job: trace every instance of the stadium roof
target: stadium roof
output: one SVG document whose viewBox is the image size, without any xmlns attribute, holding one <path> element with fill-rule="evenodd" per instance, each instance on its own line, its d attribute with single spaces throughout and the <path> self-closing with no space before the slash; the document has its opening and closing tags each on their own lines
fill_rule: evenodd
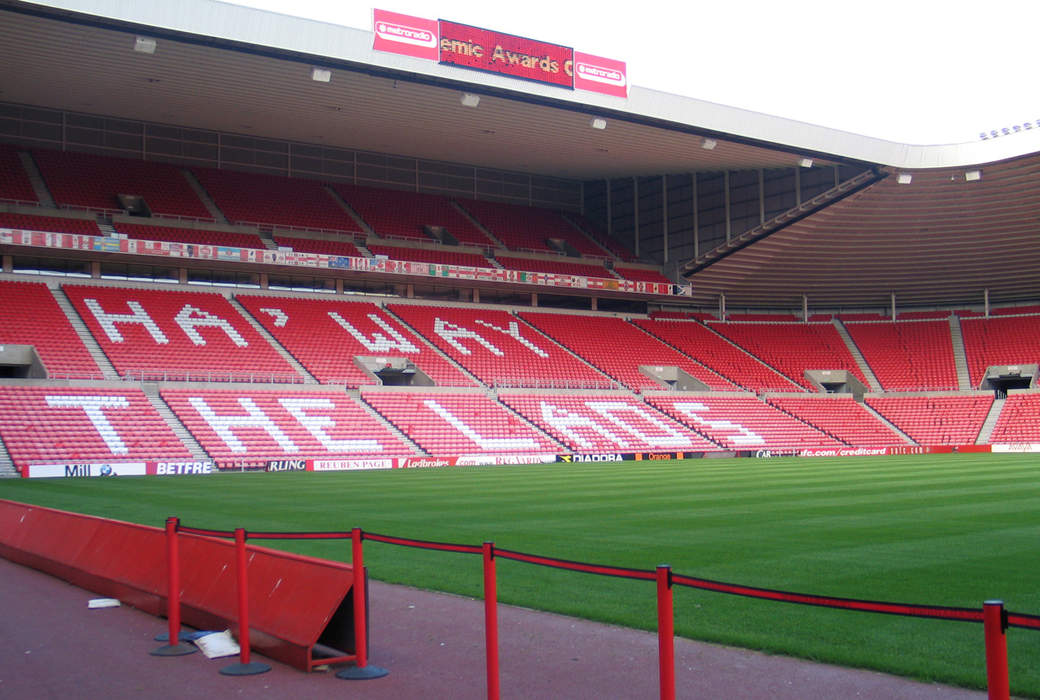
<svg viewBox="0 0 1040 700">
<path fill-rule="evenodd" d="M 985 287 L 1011 299 L 1039 287 L 1040 266 L 1027 248 L 1037 223 L 1038 178 L 1040 129 L 991 140 L 965 144 L 918 146 L 890 142 L 632 86 L 627 99 L 561 89 L 372 50 L 372 33 L 208 0 L 127 3 L 114 0 L 70 0 L 32 3 L 0 0 L 0 65 L 0 101 L 153 122 L 583 180 L 710 171 L 793 167 L 805 156 L 819 165 L 846 163 L 885 178 L 798 220 L 783 222 L 688 264 L 697 299 L 705 303 L 723 291 L 734 303 L 757 305 L 807 294 L 823 303 L 871 303 L 894 292 L 908 303 L 954 303 Z M 155 54 L 133 52 L 135 36 L 155 38 Z M 321 83 L 310 78 L 312 66 L 331 69 L 331 82 Z M 463 91 L 481 95 L 478 109 L 461 106 Z M 963 182 L 964 171 L 982 166 L 980 181 Z M 1004 186 L 1012 182 L 1018 207 L 1009 205 Z M 606 130 L 591 129 L 591 117 L 607 119 Z M 899 172 L 912 173 L 912 184 L 896 185 Z M 712 151 L 701 147 L 705 135 L 718 141 Z M 1013 281 L 993 272 L 1014 269 Z M 928 265 L 905 265 L 910 260 L 930 261 Z"/>
</svg>

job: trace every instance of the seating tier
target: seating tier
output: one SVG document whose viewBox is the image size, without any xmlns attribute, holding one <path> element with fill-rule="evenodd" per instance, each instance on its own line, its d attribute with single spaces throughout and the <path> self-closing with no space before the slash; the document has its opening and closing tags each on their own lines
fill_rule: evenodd
<svg viewBox="0 0 1040 700">
<path fill-rule="evenodd" d="M 510 250 L 556 251 L 549 243 L 548 239 L 561 239 L 567 242 L 580 254 L 601 258 L 609 257 L 608 253 L 587 237 L 558 212 L 532 207 L 467 199 L 461 199 L 460 204 Z"/>
<path fill-rule="evenodd" d="M 392 260 L 398 260 L 471 267 L 488 268 L 492 267 L 492 263 L 482 254 L 461 252 L 445 249 L 410 248 L 372 244 L 365 246 L 375 255 L 383 255 Z"/>
<path fill-rule="evenodd" d="M 499 396 L 500 400 L 575 452 L 684 451 L 719 451 L 719 447 L 656 409 L 627 394 L 582 395 L 578 394 L 503 394 Z"/>
<path fill-rule="evenodd" d="M 658 390 L 666 387 L 640 372 L 639 366 L 676 366 L 705 384 L 712 390 L 733 390 L 737 388 L 730 382 L 719 376 L 635 326 L 619 318 L 545 313 L 521 313 L 520 316 L 576 354 L 626 386 L 635 390 Z"/>
<path fill-rule="evenodd" d="M 648 403 L 726 448 L 736 450 L 760 450 L 794 451 L 811 448 L 839 447 L 841 443 L 817 429 L 763 402 L 756 397 L 747 395 L 709 396 L 698 395 L 693 397 L 669 396 L 651 396 L 647 398 Z"/>
<path fill-rule="evenodd" d="M 190 229 L 168 226 L 139 224 L 117 221 L 112 224 L 115 229 L 133 239 L 170 242 L 179 242 L 193 244 L 258 249 L 266 248 L 258 234 L 200 229 Z"/>
<path fill-rule="evenodd" d="M 41 386 L 0 386 L 0 436 L 19 472 L 32 463 L 67 464 L 87 462 L 115 462 L 148 460 L 179 461 L 195 459 L 137 387 L 119 389 Z"/>
<path fill-rule="evenodd" d="M 474 386 L 473 382 L 397 320 L 372 303 L 343 301 L 327 299 L 305 299 L 240 295 L 236 298 L 301 364 L 322 383 L 342 384 L 353 387 L 380 383 L 356 365 L 355 357 L 405 357 L 440 386 Z"/>
<path fill-rule="evenodd" d="M 0 315 L 0 344 L 27 345 L 34 346 L 49 375 L 54 378 L 101 379 L 102 373 L 55 299 L 50 289 L 42 283 L 15 281 L 0 281 L 0 299 L 2 299 L 3 311 Z"/>
<path fill-rule="evenodd" d="M 480 454 L 527 454 L 556 453 L 560 449 L 548 437 L 484 394 L 415 392 L 364 390 L 362 399 L 433 456 Z"/>
<path fill-rule="evenodd" d="M 972 388 L 979 388 L 988 367 L 1000 365 L 1019 365 L 1040 363 L 1040 316 L 1023 316 L 1017 317 L 983 318 L 962 318 L 961 325 Z"/>
<path fill-rule="evenodd" d="M 1040 443 L 1040 394 L 1009 394 L 997 422 L 991 435 L 990 442 L 994 444 L 1005 443 Z"/>
<path fill-rule="evenodd" d="M 66 285 L 64 289 L 88 328 L 119 373 L 136 379 L 151 380 L 299 382 L 303 379 L 223 296 L 215 293 Z"/>
<path fill-rule="evenodd" d="M 769 397 L 768 402 L 779 409 L 789 413 L 831 435 L 853 447 L 878 447 L 906 445 L 905 441 L 851 396 L 841 396 L 832 395 L 815 397 Z"/>
<path fill-rule="evenodd" d="M 7 228 L 60 233 L 67 233 L 91 236 L 100 236 L 101 232 L 95 221 L 91 219 L 71 218 L 52 216 L 0 212 L 0 227 Z"/>
<path fill-rule="evenodd" d="M 211 457 L 219 462 L 316 458 L 385 457 L 414 455 L 413 450 L 345 393 L 326 392 L 166 389 L 161 391 L 161 396 Z"/>
<path fill-rule="evenodd" d="M 925 320 L 873 323 L 847 323 L 846 328 L 885 391 L 946 391 L 959 389 L 954 360 L 950 327 L 949 322 L 944 320 Z"/>
<path fill-rule="evenodd" d="M 21 202 L 37 202 L 38 198 L 22 163 L 16 147 L 5 144 L 0 144 L 0 199 Z"/>
<path fill-rule="evenodd" d="M 920 445 L 963 445 L 974 444 L 977 439 L 993 401 L 993 395 L 974 395 L 970 396 L 884 396 L 868 397 L 865 402 Z"/>
<path fill-rule="evenodd" d="M 611 380 L 597 372 L 554 342 L 506 311 L 477 308 L 432 307 L 415 305 L 395 304 L 388 307 L 398 316 L 482 381 L 490 386 L 509 387 L 610 389 Z"/>
<path fill-rule="evenodd" d="M 344 240 L 329 240 L 298 237 L 274 236 L 273 240 L 279 246 L 292 248 L 296 252 L 311 253 L 323 255 L 330 255 L 348 257 L 364 257 L 352 241 Z"/>
<path fill-rule="evenodd" d="M 496 255 L 496 259 L 504 268 L 519 271 L 541 272 L 599 278 L 613 278 L 603 265 L 575 262 L 573 258 L 554 260 L 547 260 L 513 257 L 501 255 Z"/>
<path fill-rule="evenodd" d="M 627 280 L 655 283 L 662 283 L 671 284 L 671 280 L 665 277 L 660 271 L 614 265 L 614 271 Z"/>
</svg>

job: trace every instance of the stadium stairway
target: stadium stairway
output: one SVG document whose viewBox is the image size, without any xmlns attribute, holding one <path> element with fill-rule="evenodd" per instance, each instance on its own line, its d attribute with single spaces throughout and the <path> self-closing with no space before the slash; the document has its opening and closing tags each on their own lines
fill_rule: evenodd
<svg viewBox="0 0 1040 700">
<path fill-rule="evenodd" d="M 387 304 L 381 304 L 380 309 L 385 313 L 410 331 L 420 340 L 434 352 L 446 361 L 478 386 L 483 387 L 487 386 L 481 380 L 444 352 L 426 337 L 420 330 L 408 323 L 401 317 L 393 312 Z"/>
<path fill-rule="evenodd" d="M 304 378 L 304 384 L 319 384 L 320 382 L 294 357 L 259 323 L 249 313 L 232 295 L 228 295 L 228 301 L 242 316 L 281 357 L 286 360 L 291 367 Z"/>
<path fill-rule="evenodd" d="M 887 426 L 903 440 L 910 445 L 915 445 L 917 444 L 909 435 L 904 432 L 896 425 L 890 421 L 884 416 L 869 405 L 866 401 L 862 401 L 860 405 L 880 421 Z"/>
<path fill-rule="evenodd" d="M 191 188 L 217 223 L 224 224 L 229 223 L 226 217 L 211 198 L 206 190 L 190 170 L 184 169 L 181 171 L 188 183 Z"/>
<path fill-rule="evenodd" d="M 19 476 L 19 474 L 15 467 L 8 451 L 2 440 L 0 440 L 0 479 L 5 478 L 15 478 Z"/>
<path fill-rule="evenodd" d="M 200 461 L 206 461 L 212 459 L 205 451 L 168 405 L 163 400 L 160 395 L 159 384 L 151 382 L 141 383 L 142 390 L 150 403 L 184 445 L 188 448 L 194 458 Z"/>
<path fill-rule="evenodd" d="M 970 376 L 967 363 L 964 341 L 959 318 L 955 314 L 951 314 L 949 320 L 954 361 L 960 391 L 966 391 L 972 389 Z"/>
<path fill-rule="evenodd" d="M 832 322 L 839 335 L 843 340 L 862 373 L 867 380 L 870 391 L 879 392 L 883 390 L 879 381 L 848 332 L 845 326 L 839 319 L 835 317 Z"/>
<path fill-rule="evenodd" d="M 367 236 L 377 235 L 371 227 L 332 187 L 325 185 L 323 188 L 342 210 L 348 214 Z"/>
<path fill-rule="evenodd" d="M 725 342 L 747 355 L 755 361 L 763 365 L 782 377 L 791 382 L 793 386 L 801 390 L 805 390 L 798 381 L 789 376 L 776 367 L 769 363 L 764 359 L 750 352 L 708 324 L 697 321 L 712 333 Z M 750 390 L 728 377 L 724 377 L 730 381 L 746 390 Z"/>
<path fill-rule="evenodd" d="M 630 394 L 634 392 L 617 379 L 579 355 L 557 340 L 549 334 L 542 331 L 519 315 L 515 311 L 510 314 L 515 317 L 519 323 L 523 324 L 534 331 L 541 337 L 545 338 L 559 347 L 566 353 L 578 359 L 582 363 L 589 367 L 606 380 L 614 384 L 610 390 L 622 391 Z"/>
<path fill-rule="evenodd" d="M 570 452 L 571 448 L 551 434 L 519 412 L 514 409 L 500 399 L 497 391 L 492 391 L 488 396 L 510 414 L 514 416 L 519 420 L 533 428 L 538 433 L 545 436 L 547 440 L 560 447 L 561 452 Z"/>
<path fill-rule="evenodd" d="M 105 379 L 120 379 L 119 375 L 112 363 L 102 349 L 81 318 L 64 292 L 60 287 L 49 287 L 51 292 L 90 355 L 101 370 Z"/>
<path fill-rule="evenodd" d="M 46 185 L 36 164 L 29 152 L 20 150 L 19 157 L 32 186 L 34 192 L 41 206 L 48 208 L 57 208 L 57 205 Z"/>
<path fill-rule="evenodd" d="M 996 426 L 1006 402 L 1006 398 L 994 398 L 994 400 L 986 417 L 975 443 L 977 445 L 989 444 L 994 430 Z"/>
<path fill-rule="evenodd" d="M 364 400 L 360 393 L 360 389 L 347 390 L 347 394 L 357 400 L 362 409 L 401 440 L 405 444 L 409 446 L 417 456 L 430 456 L 428 452 L 424 450 L 405 433 L 401 430 L 378 411 Z"/>
<path fill-rule="evenodd" d="M 508 247 L 489 230 L 467 210 L 457 202 L 451 201 L 452 206 L 458 211 L 492 241 L 494 242 L 496 247 L 503 250 L 508 250 Z M 502 267 L 500 264 L 496 267 Z"/>
</svg>

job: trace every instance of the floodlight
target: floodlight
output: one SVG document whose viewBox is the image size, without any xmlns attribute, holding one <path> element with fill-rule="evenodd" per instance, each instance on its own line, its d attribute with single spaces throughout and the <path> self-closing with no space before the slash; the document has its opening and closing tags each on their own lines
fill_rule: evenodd
<svg viewBox="0 0 1040 700">
<path fill-rule="evenodd" d="M 607 128 L 607 123 L 605 119 L 599 118 L 593 118 L 590 123 L 592 128 L 598 130 L 603 130 Z"/>
<path fill-rule="evenodd" d="M 318 67 L 314 67 L 312 70 L 311 77 L 313 81 L 327 83 L 331 81 L 331 70 Z"/>
<path fill-rule="evenodd" d="M 811 168 L 813 165 L 813 159 L 804 157 L 798 161 L 798 165 L 803 168 Z"/>
<path fill-rule="evenodd" d="M 981 180 L 981 170 L 970 170 L 965 172 L 965 180 L 969 182 Z"/>
<path fill-rule="evenodd" d="M 474 108 L 478 106 L 480 101 L 480 96 L 475 94 L 468 93 L 464 93 L 461 98 L 461 103 L 463 106 L 470 107 Z"/>
<path fill-rule="evenodd" d="M 138 36 L 135 38 L 135 42 L 133 50 L 136 52 L 147 54 L 154 54 L 157 44 L 156 40 L 152 38 Z"/>
<path fill-rule="evenodd" d="M 701 147 L 706 150 L 714 150 L 718 144 L 715 138 L 704 137 L 701 144 Z"/>
<path fill-rule="evenodd" d="M 912 181 L 912 174 L 908 173 L 898 173 L 897 180 L 898 184 L 910 184 Z"/>
</svg>

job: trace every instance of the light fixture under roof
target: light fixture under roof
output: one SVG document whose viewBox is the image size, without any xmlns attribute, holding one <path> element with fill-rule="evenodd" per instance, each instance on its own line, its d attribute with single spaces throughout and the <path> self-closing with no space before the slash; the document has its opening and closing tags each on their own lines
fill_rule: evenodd
<svg viewBox="0 0 1040 700">
<path fill-rule="evenodd" d="M 701 147 L 706 150 L 714 150 L 718 144 L 717 140 L 709 137 L 704 137 L 701 144 Z"/>
<path fill-rule="evenodd" d="M 972 170 L 966 171 L 964 176 L 966 181 L 970 182 L 977 181 L 981 179 L 981 170 Z"/>
<path fill-rule="evenodd" d="M 331 70 L 329 69 L 317 67 L 313 67 L 312 70 L 311 77 L 313 81 L 327 83 L 331 81 Z"/>
<path fill-rule="evenodd" d="M 898 184 L 910 184 L 912 181 L 912 173 L 899 173 L 897 176 L 897 180 Z"/>
<path fill-rule="evenodd" d="M 811 168 L 813 165 L 813 158 L 803 157 L 798 161 L 798 165 L 803 168 Z"/>
<path fill-rule="evenodd" d="M 475 94 L 468 93 L 464 93 L 461 98 L 461 104 L 464 106 L 474 108 L 478 106 L 480 101 L 480 96 Z"/>
<path fill-rule="evenodd" d="M 590 122 L 590 126 L 594 129 L 599 130 L 603 130 L 607 128 L 607 123 L 605 119 L 601 118 L 593 118 Z"/>
<path fill-rule="evenodd" d="M 156 49 L 157 43 L 154 38 L 136 36 L 133 51 L 146 54 L 154 54 Z"/>
</svg>

